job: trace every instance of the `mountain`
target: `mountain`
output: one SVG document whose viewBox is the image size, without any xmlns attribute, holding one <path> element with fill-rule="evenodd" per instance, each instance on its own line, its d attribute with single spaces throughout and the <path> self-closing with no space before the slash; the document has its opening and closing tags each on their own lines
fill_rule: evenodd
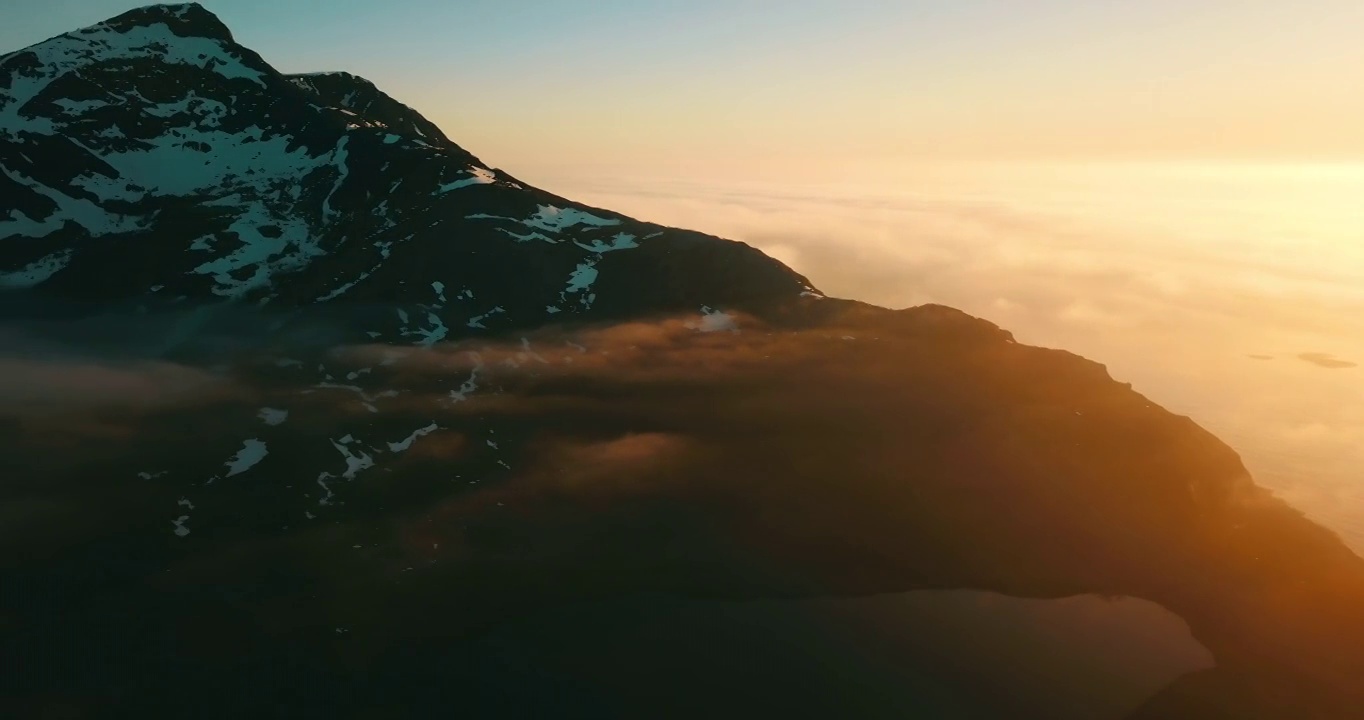
<svg viewBox="0 0 1364 720">
<path fill-rule="evenodd" d="M 532 675 L 530 686 L 499 687 L 499 668 L 519 662 L 493 631 L 541 609 L 661 593 L 703 600 L 797 598 L 968 588 L 1041 599 L 1090 594 L 1147 598 L 1180 615 L 1217 667 L 1181 678 L 1132 712 L 1131 718 L 1353 718 L 1364 708 L 1364 563 L 1337 538 L 1254 484 L 1235 452 L 1189 419 L 1166 411 L 1095 363 L 1063 351 L 1026 346 L 995 325 L 938 305 L 892 310 L 824 296 L 799 274 L 744 244 L 656 225 L 556 197 L 486 166 L 409 107 L 347 72 L 284 76 L 239 44 L 213 14 L 193 4 L 143 8 L 0 58 L 0 488 L 0 664 L 0 705 L 13 717 L 677 717 L 747 715 L 911 717 L 914 707 L 880 706 L 838 667 L 814 684 L 789 677 L 775 696 L 755 692 L 733 662 L 679 668 L 660 656 L 631 659 L 675 674 L 677 694 L 630 706 L 631 688 Z M 1037 705 L 980 690 L 954 698 L 980 717 L 1059 717 L 1069 699 Z M 735 697 L 689 696 L 689 675 L 721 676 Z M 576 650 L 587 664 L 613 647 L 608 639 Z"/>
<path fill-rule="evenodd" d="M 0 58 L 0 160 L 5 172 L 0 184 L 0 287 L 33 289 L 78 302 L 170 304 L 220 299 L 317 313 L 330 304 L 377 306 L 365 315 L 342 312 L 368 336 L 394 342 L 429 343 L 484 331 L 533 327 L 555 319 L 633 317 L 712 306 L 759 310 L 814 291 L 804 278 L 746 245 L 630 219 L 619 214 L 587 207 L 522 184 L 449 141 L 438 128 L 364 79 L 345 73 L 284 76 L 239 44 L 215 16 L 197 5 L 146 7 Z"/>
</svg>

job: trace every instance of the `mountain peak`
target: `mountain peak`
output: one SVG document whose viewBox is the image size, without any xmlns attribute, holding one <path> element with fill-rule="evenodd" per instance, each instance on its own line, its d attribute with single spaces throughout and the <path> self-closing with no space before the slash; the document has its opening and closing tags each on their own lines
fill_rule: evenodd
<svg viewBox="0 0 1364 720">
<path fill-rule="evenodd" d="M 228 27 L 213 13 L 197 3 L 179 3 L 175 4 L 157 4 L 140 7 L 121 14 L 98 25 L 121 31 L 137 27 L 147 27 L 162 23 L 176 35 L 182 37 L 201 37 L 233 43 L 233 37 Z"/>
<path fill-rule="evenodd" d="M 253 52 L 234 44 L 230 30 L 213 14 L 196 3 L 177 5 L 154 5 L 132 10 L 100 23 L 60 35 L 35 45 L 0 56 L 0 87 L 9 91 L 0 96 L 0 134 L 11 135 L 20 130 L 50 135 L 55 127 L 49 122 L 32 122 L 44 113 L 43 102 L 71 100 L 76 96 L 99 95 L 126 103 L 128 95 L 111 95 L 110 86 L 127 86 L 142 78 L 193 67 L 216 75 L 224 81 L 243 80 L 262 86 L 273 70 Z M 38 106 L 28 107 L 36 99 Z"/>
</svg>

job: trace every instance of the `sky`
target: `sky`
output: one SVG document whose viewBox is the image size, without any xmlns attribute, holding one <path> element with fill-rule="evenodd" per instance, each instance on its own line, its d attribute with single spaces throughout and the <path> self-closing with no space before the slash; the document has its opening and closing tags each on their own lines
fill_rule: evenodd
<svg viewBox="0 0 1364 720">
<path fill-rule="evenodd" d="M 365 77 L 426 115 L 482 160 L 528 178 L 571 170 L 612 176 L 798 178 L 816 180 L 830 175 L 891 176 L 908 166 L 931 161 L 1150 160 L 1337 162 L 1364 160 L 1364 77 L 1364 4 L 1354 0 L 1143 0 L 753 0 L 204 0 L 238 38 L 284 72 L 344 69 Z M 15 49 L 128 10 L 139 0 L 0 0 L 0 49 Z"/>
</svg>

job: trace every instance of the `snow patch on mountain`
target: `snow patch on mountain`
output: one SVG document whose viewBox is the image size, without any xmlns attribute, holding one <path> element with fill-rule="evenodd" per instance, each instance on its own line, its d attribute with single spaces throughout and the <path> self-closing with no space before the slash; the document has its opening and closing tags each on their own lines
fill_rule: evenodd
<svg viewBox="0 0 1364 720">
<path fill-rule="evenodd" d="M 0 272 L 0 289 L 21 289 L 35 286 L 47 280 L 65 267 L 69 262 L 71 255 L 70 249 L 48 255 L 16 271 L 8 272 Z M 3 232 L 4 225 L 0 223 L 0 232 Z"/>
<path fill-rule="evenodd" d="M 224 464 L 229 468 L 223 477 L 232 477 L 246 472 L 263 460 L 268 453 L 267 445 L 262 441 L 254 438 L 245 441 L 242 448 L 234 457 Z"/>
<path fill-rule="evenodd" d="M 11 210 L 9 218 L 0 223 L 0 237 L 15 237 L 20 236 L 34 238 L 44 237 L 62 228 L 69 221 L 83 228 L 92 236 L 131 231 L 142 227 L 142 222 L 135 217 L 114 215 L 85 198 L 74 197 L 45 184 L 35 181 L 5 167 L 0 167 L 0 171 L 11 180 L 25 186 L 51 201 L 57 208 L 41 220 L 33 218 L 17 210 Z M 72 182 L 79 187 L 79 182 Z"/>
<path fill-rule="evenodd" d="M 498 231 L 511 237 L 518 242 L 528 242 L 534 240 L 539 240 L 551 244 L 556 244 L 561 241 L 557 239 L 551 238 L 539 232 L 517 233 L 506 228 L 497 228 Z"/>
<path fill-rule="evenodd" d="M 391 389 L 371 395 L 359 386 L 342 384 L 324 381 L 313 387 L 319 389 L 335 389 L 351 391 L 358 395 L 364 408 L 371 413 L 377 413 L 378 409 L 375 404 L 378 400 L 398 396 L 400 391 Z M 305 393 L 314 392 L 311 390 L 305 391 Z"/>
<path fill-rule="evenodd" d="M 193 272 L 214 277 L 214 294 L 234 298 L 268 285 L 276 274 L 299 269 L 323 253 L 316 243 L 317 235 L 304 217 L 293 211 L 292 205 L 317 172 L 333 182 L 323 206 L 323 221 L 336 216 L 330 200 L 347 177 L 348 138 L 343 136 L 330 152 L 313 157 L 290 136 L 265 137 L 263 128 L 254 126 L 239 134 L 213 129 L 172 128 L 167 134 L 144 141 L 142 148 L 104 153 L 99 157 L 115 170 L 115 176 L 85 175 L 73 179 L 72 184 L 103 202 L 140 202 L 151 196 L 190 196 L 207 193 L 218 196 L 204 205 L 235 209 L 235 218 L 224 234 L 195 239 L 190 248 L 224 253 L 194 268 Z M 40 223 L 11 211 L 10 223 L 0 223 L 0 233 L 44 237 L 70 220 L 85 228 L 93 237 L 141 228 L 138 218 L 113 214 L 83 198 L 74 198 L 5 170 L 5 174 L 51 199 L 59 209 Z M 237 245 L 220 248 L 224 239 L 235 236 Z"/>
<path fill-rule="evenodd" d="M 347 147 L 350 140 L 349 136 L 344 136 L 339 141 L 332 154 L 331 161 L 337 168 L 337 175 L 331 190 L 323 203 L 323 220 L 332 220 L 338 212 L 331 207 L 331 199 L 340 188 L 348 175 L 349 171 L 346 162 L 349 155 Z"/>
<path fill-rule="evenodd" d="M 520 222 L 530 227 L 556 233 L 577 225 L 584 225 L 601 227 L 617 225 L 621 223 L 620 219 L 600 217 L 584 211 L 572 208 L 561 208 L 551 205 L 539 205 L 536 215 Z"/>
<path fill-rule="evenodd" d="M 493 184 L 496 180 L 496 176 L 492 171 L 476 166 L 471 166 L 467 169 L 471 176 L 448 183 L 440 185 L 436 190 L 436 194 L 443 194 L 458 189 L 475 185 L 484 184 Z"/>
<path fill-rule="evenodd" d="M 589 289 L 598 277 L 598 272 L 592 263 L 579 263 L 569 278 L 565 292 L 570 293 L 580 293 Z"/>
<path fill-rule="evenodd" d="M 497 306 L 483 314 L 470 318 L 467 323 L 467 328 L 486 329 L 483 321 L 498 314 L 506 312 L 501 306 Z"/>
<path fill-rule="evenodd" d="M 401 324 L 398 331 L 401 336 L 417 338 L 416 345 L 429 347 L 445 339 L 449 334 L 449 329 L 437 313 L 431 311 L 425 312 L 426 327 L 419 327 L 412 323 L 411 315 L 405 309 L 399 308 L 396 311 Z"/>
<path fill-rule="evenodd" d="M 81 116 L 112 104 L 130 104 L 138 113 L 167 122 L 162 134 L 129 141 L 113 125 L 94 135 L 90 144 L 77 144 L 103 162 L 73 178 L 65 190 L 32 180 L 14 168 L 2 168 L 8 178 L 51 200 L 57 210 L 37 219 L 14 209 L 0 224 L 0 236 L 46 237 L 71 221 L 95 237 L 144 229 L 149 219 L 106 209 L 112 203 L 137 205 L 152 197 L 188 197 L 207 195 L 205 205 L 232 208 L 234 220 L 225 231 L 192 240 L 190 247 L 218 255 L 191 270 L 212 277 L 217 296 L 235 298 L 269 285 L 276 274 L 301 269 L 321 253 L 311 221 L 330 222 L 339 214 L 332 201 L 349 176 L 349 136 L 341 136 L 330 150 L 317 154 L 292 136 L 253 125 L 236 132 L 221 127 L 230 110 L 226 103 L 191 92 L 173 102 L 153 103 L 136 90 L 126 96 L 58 101 L 62 116 L 75 115 L 71 122 L 85 121 Z M 0 137 L 18 137 L 18 133 L 67 134 L 65 123 L 27 114 L 24 105 L 58 77 L 98 62 L 149 57 L 165 63 L 197 62 L 231 78 L 246 77 L 265 87 L 264 75 L 231 58 L 225 45 L 213 39 L 177 36 L 161 23 L 118 30 L 102 25 L 60 37 L 0 60 L 0 73 L 8 76 L 13 92 L 0 96 Z M 320 219 L 297 211 L 305 190 L 329 181 L 331 190 L 322 198 Z M 35 275 L 25 267 L 23 279 Z"/>
<path fill-rule="evenodd" d="M 607 227 L 620 224 L 621 220 L 614 218 L 605 218 L 574 208 L 561 208 L 551 205 L 538 205 L 535 214 L 525 219 L 518 219 L 505 216 L 480 213 L 466 215 L 464 219 L 477 220 L 488 220 L 520 224 L 532 230 L 532 232 L 520 233 L 504 228 L 498 230 L 520 242 L 524 242 L 535 239 L 554 244 L 561 241 L 542 234 L 546 232 L 556 234 L 579 225 L 590 227 Z M 629 236 L 629 241 L 633 241 L 633 236 Z M 626 249 L 622 246 L 614 249 Z"/>
<path fill-rule="evenodd" d="M 324 302 L 332 300 L 342 295 L 372 275 L 373 270 L 368 270 L 361 273 L 352 280 L 336 288 L 324 295 L 316 298 L 315 302 Z"/>
<path fill-rule="evenodd" d="M 207 129 L 219 128 L 223 119 L 227 117 L 229 110 L 225 104 L 214 99 L 201 97 L 192 89 L 183 99 L 172 103 L 150 104 L 141 110 L 151 116 L 163 119 L 167 119 L 184 114 L 193 116 L 196 127 Z M 87 107 L 82 110 L 92 109 Z"/>
<path fill-rule="evenodd" d="M 196 266 L 192 272 L 211 276 L 215 279 L 214 294 L 227 297 L 239 297 L 252 290 L 269 286 L 275 274 L 301 268 L 314 258 L 324 254 L 307 224 L 298 218 L 276 215 L 261 202 L 248 201 L 236 206 L 240 214 L 229 227 L 229 232 L 235 235 L 239 244 L 227 254 Z M 195 245 L 213 250 L 216 238 L 207 237 L 198 239 Z M 233 204 L 232 199 L 241 197 L 234 194 L 231 198 L 209 204 Z M 243 278 L 242 271 L 250 268 L 255 270 Z"/>
<path fill-rule="evenodd" d="M 71 115 L 76 116 L 84 114 L 91 110 L 96 110 L 108 107 L 111 103 L 105 99 L 82 100 L 76 100 L 68 98 L 61 98 L 53 101 L 53 104 L 61 107 L 64 115 Z"/>
<path fill-rule="evenodd" d="M 388 446 L 391 452 L 398 453 L 407 451 L 418 438 L 428 435 L 439 429 L 438 425 L 434 421 L 428 425 L 413 431 L 412 433 L 402 440 L 397 442 L 389 442 Z"/>
<path fill-rule="evenodd" d="M 9 68 L 10 86 L 7 92 L 0 95 L 0 132 L 12 135 L 21 130 L 42 134 L 53 134 L 59 130 L 48 120 L 23 116 L 23 108 L 59 77 L 106 60 L 130 60 L 148 58 L 164 63 L 197 67 L 217 74 L 228 80 L 245 80 L 266 88 L 264 73 L 249 67 L 220 41 L 208 38 L 178 36 L 164 23 L 135 26 L 119 30 L 104 22 L 47 41 L 0 59 L 0 72 Z M 40 68 L 36 73 L 19 66 L 15 59 L 31 53 L 36 61 L 26 64 Z"/>
<path fill-rule="evenodd" d="M 474 363 L 468 378 L 464 380 L 458 390 L 452 390 L 449 394 L 450 401 L 456 403 L 466 401 L 470 395 L 478 390 L 478 377 L 484 366 L 482 358 L 478 352 L 467 352 Z"/>
<path fill-rule="evenodd" d="M 415 331 L 419 336 L 418 344 L 424 346 L 429 347 L 445 339 L 449 333 L 449 329 L 437 314 L 428 312 L 427 317 L 429 327 Z"/>
<path fill-rule="evenodd" d="M 353 444 L 358 446 L 358 442 L 352 435 L 347 435 L 337 440 L 330 440 L 331 445 L 342 455 L 347 468 L 340 474 L 340 479 L 353 480 L 358 473 L 375 465 L 375 461 L 371 455 L 357 448 L 354 452 L 349 446 Z M 316 483 L 325 491 L 326 495 L 320 499 L 318 504 L 323 506 L 330 505 L 334 495 L 327 481 L 339 477 L 329 472 L 319 473 Z"/>
<path fill-rule="evenodd" d="M 616 251 L 638 248 L 635 236 L 627 233 L 618 233 L 609 243 L 605 243 L 599 239 L 593 239 L 590 245 L 575 241 L 574 244 L 586 250 L 599 254 Z"/>
</svg>

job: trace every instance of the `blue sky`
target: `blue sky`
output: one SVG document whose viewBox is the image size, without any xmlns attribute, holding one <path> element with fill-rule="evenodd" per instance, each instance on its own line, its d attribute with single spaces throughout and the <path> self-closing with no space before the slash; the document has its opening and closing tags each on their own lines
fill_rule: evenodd
<svg viewBox="0 0 1364 720">
<path fill-rule="evenodd" d="M 350 69 L 421 110 L 472 151 L 508 169 L 597 165 L 621 172 L 646 167 L 677 173 L 835 171 L 843 167 L 889 166 L 940 157 L 987 159 L 1050 157 L 1328 159 L 1364 157 L 1364 61 L 1364 4 L 1355 0 L 1314 0 L 1296 5 L 1275 0 L 785 0 L 781 3 L 758 0 L 205 0 L 238 37 L 283 71 Z M 129 9 L 137 0 L 0 0 L 0 48 L 13 49 Z"/>
</svg>

